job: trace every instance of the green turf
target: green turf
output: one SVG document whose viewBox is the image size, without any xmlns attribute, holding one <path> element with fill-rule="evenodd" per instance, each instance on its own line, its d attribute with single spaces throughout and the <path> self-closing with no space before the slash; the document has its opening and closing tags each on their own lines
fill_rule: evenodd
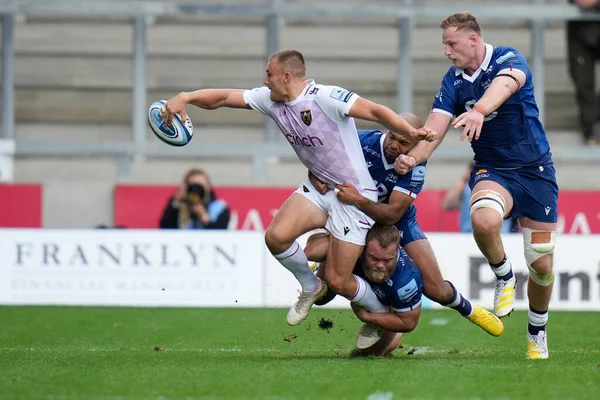
<svg viewBox="0 0 600 400">
<path fill-rule="evenodd" d="M 524 360 L 526 312 L 515 313 L 505 320 L 506 330 L 502 338 L 492 338 L 452 311 L 425 311 L 417 330 L 404 338 L 404 346 L 387 359 L 360 359 L 348 357 L 360 324 L 349 311 L 314 309 L 308 320 L 298 327 L 288 327 L 285 322 L 286 309 L 154 309 L 54 307 L 0 307 L 0 399 L 70 400 L 75 399 L 106 400 L 149 399 L 153 400 L 240 399 L 386 399 L 600 399 L 600 313 L 552 312 L 549 330 L 550 360 L 528 361 Z M 321 317 L 332 319 L 334 326 L 328 332 L 317 328 Z"/>
</svg>

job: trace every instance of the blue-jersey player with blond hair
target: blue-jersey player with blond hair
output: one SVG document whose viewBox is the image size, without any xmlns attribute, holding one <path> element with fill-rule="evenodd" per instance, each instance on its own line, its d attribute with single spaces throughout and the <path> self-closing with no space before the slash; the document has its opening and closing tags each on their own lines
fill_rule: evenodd
<svg viewBox="0 0 600 400">
<path fill-rule="evenodd" d="M 453 64 L 442 80 L 441 88 L 435 97 L 432 110 L 425 125 L 441 134 L 437 140 L 428 145 L 417 145 L 408 155 L 399 157 L 394 164 L 398 172 L 406 173 L 415 165 L 426 160 L 440 143 L 454 117 L 453 127 L 463 129 L 461 139 L 468 138 L 474 152 L 474 163 L 469 182 L 472 192 L 470 203 L 471 223 L 476 243 L 488 261 L 497 278 L 494 299 L 495 314 L 502 318 L 513 311 L 516 281 L 511 264 L 505 253 L 500 233 L 503 219 L 517 217 L 523 232 L 525 258 L 530 272 L 527 287 L 529 310 L 526 358 L 531 359 L 548 359 L 546 327 L 548 319 L 548 308 L 554 279 L 553 262 L 556 234 L 558 188 L 548 141 L 540 119 L 535 99 L 531 72 L 523 55 L 513 48 L 492 45 L 484 43 L 477 19 L 467 11 L 446 17 L 440 24 L 445 54 Z"/>
</svg>

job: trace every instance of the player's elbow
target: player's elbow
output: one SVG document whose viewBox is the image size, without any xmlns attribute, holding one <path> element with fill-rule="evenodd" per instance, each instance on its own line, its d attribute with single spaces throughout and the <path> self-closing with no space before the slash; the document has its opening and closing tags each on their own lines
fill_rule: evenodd
<svg viewBox="0 0 600 400">
<path fill-rule="evenodd" d="M 407 333 L 414 331 L 416 328 L 417 327 L 419 318 L 417 317 L 413 318 L 410 318 L 404 321 L 405 328 L 404 332 Z"/>
<path fill-rule="evenodd" d="M 388 213 L 383 215 L 378 218 L 375 218 L 375 220 L 378 224 L 385 225 L 393 225 L 397 223 L 402 217 L 402 213 L 398 214 L 399 213 Z"/>
</svg>

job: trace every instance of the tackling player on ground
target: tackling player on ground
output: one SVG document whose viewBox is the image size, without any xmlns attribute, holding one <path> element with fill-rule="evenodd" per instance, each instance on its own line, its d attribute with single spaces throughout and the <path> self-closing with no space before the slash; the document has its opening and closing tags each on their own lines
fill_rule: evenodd
<svg viewBox="0 0 600 400">
<path fill-rule="evenodd" d="M 380 338 L 374 345 L 357 341 L 356 346 L 366 355 L 384 356 L 397 348 L 403 333 L 411 332 L 416 328 L 421 314 L 422 291 L 423 285 L 422 278 L 418 268 L 407 254 L 400 246 L 401 235 L 395 226 L 375 224 L 367 234 L 364 252 L 354 268 L 354 273 L 367 281 L 380 301 L 387 307 L 385 311 L 373 313 L 351 302 L 352 308 L 358 318 L 367 324 L 377 327 Z M 317 233 L 311 236 L 314 240 L 313 249 L 315 257 L 322 260 L 317 271 L 317 275 L 324 276 L 328 267 L 325 260 L 329 244 L 330 234 Z M 325 304 L 336 296 L 329 296 L 319 301 Z"/>
</svg>

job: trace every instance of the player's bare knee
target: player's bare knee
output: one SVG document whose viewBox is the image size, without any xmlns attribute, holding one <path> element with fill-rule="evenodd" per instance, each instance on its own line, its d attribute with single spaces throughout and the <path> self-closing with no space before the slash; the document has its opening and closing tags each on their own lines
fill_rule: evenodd
<svg viewBox="0 0 600 400">
<path fill-rule="evenodd" d="M 286 250 L 292 245 L 293 241 L 286 240 L 283 234 L 279 230 L 275 228 L 269 227 L 265 232 L 265 242 L 267 247 L 272 254 L 280 254 Z"/>
<path fill-rule="evenodd" d="M 309 236 L 304 251 L 306 255 L 308 260 L 312 261 L 321 262 L 326 259 L 327 252 L 329 245 L 329 233 L 316 233 Z"/>
<path fill-rule="evenodd" d="M 497 234 L 500 234 L 502 228 L 503 220 L 498 213 L 490 209 L 480 209 L 473 213 L 471 219 L 472 230 L 477 234 L 484 236 L 489 236 Z"/>
<path fill-rule="evenodd" d="M 534 230 L 527 228 L 522 228 L 523 232 L 524 250 L 526 262 L 529 269 L 529 276 L 533 281 L 542 286 L 548 286 L 552 284 L 554 280 L 554 273 L 552 267 L 556 236 L 556 231 Z"/>
<path fill-rule="evenodd" d="M 530 269 L 531 270 L 535 270 L 536 274 L 544 276 L 548 276 L 552 273 L 553 269 L 552 263 L 549 259 L 549 257 L 545 257 L 535 261 L 535 262 L 531 264 Z"/>
<path fill-rule="evenodd" d="M 506 212 L 506 202 L 501 194 L 492 190 L 480 190 L 472 194 L 470 201 L 470 211 L 472 227 L 474 232 L 481 234 L 499 233 L 502 226 L 504 216 Z"/>
</svg>

